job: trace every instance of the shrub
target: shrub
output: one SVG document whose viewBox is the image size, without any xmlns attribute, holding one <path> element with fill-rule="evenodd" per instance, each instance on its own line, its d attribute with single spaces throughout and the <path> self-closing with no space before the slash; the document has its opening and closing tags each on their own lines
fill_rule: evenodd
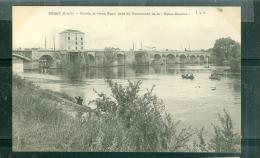
<svg viewBox="0 0 260 158">
<path fill-rule="evenodd" d="M 133 82 L 128 81 L 128 86 L 124 87 L 120 84 L 115 83 L 110 80 L 106 80 L 111 89 L 112 93 L 112 98 L 109 97 L 102 93 L 98 93 L 99 98 L 91 102 L 96 103 L 97 109 L 97 113 L 103 117 L 106 117 L 106 120 L 112 120 L 119 123 L 123 131 L 125 138 L 126 144 L 128 144 L 127 148 L 131 151 L 172 151 L 181 150 L 187 143 L 192 134 L 189 129 L 179 129 L 181 133 L 178 133 L 177 126 L 177 122 L 173 121 L 170 115 L 165 112 L 165 107 L 163 101 L 158 99 L 156 95 L 152 94 L 154 87 L 150 90 L 143 94 L 144 95 L 139 94 L 140 90 L 141 81 Z M 124 138 L 114 138 L 113 141 L 121 139 L 122 140 Z"/>
<path fill-rule="evenodd" d="M 240 138 L 239 134 L 234 132 L 233 123 L 230 116 L 227 112 L 225 109 L 223 115 L 218 114 L 218 118 L 219 118 L 221 124 L 220 126 L 216 125 L 213 125 L 214 129 L 214 133 L 215 133 L 214 137 L 210 140 L 209 146 L 211 150 L 218 152 L 235 152 L 240 150 Z"/>
<path fill-rule="evenodd" d="M 230 116 L 226 110 L 224 108 L 224 114 L 218 114 L 219 122 L 220 120 L 220 125 L 213 124 L 214 133 L 213 137 L 208 141 L 210 142 L 206 142 L 205 137 L 204 139 L 205 133 L 204 128 L 203 128 L 197 133 L 198 139 L 198 143 L 196 140 L 194 143 L 194 151 L 205 151 L 224 152 L 239 152 L 240 150 L 240 137 L 238 133 L 234 132 L 233 123 Z"/>
</svg>

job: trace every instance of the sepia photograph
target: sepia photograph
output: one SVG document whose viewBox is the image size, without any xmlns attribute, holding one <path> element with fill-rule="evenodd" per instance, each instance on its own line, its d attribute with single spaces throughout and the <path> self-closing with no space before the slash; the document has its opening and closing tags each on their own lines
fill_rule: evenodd
<svg viewBox="0 0 260 158">
<path fill-rule="evenodd" d="M 97 6 L 12 6 L 12 150 L 18 152 L 132 152 L 241 152 L 241 7 L 197 7 L 147 7 L 133 6 L 129 7 L 109 6 L 105 7 Z"/>
</svg>

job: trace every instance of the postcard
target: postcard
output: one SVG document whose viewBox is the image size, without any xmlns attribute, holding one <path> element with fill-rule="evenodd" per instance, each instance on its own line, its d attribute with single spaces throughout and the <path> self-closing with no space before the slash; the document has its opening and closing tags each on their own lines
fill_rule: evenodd
<svg viewBox="0 0 260 158">
<path fill-rule="evenodd" d="M 241 127 L 241 7 L 154 7 L 130 6 L 126 7 L 112 6 L 103 7 L 93 6 L 13 6 L 13 27 L 12 73 L 13 77 L 12 98 L 12 121 L 13 151 L 84 152 L 231 152 L 240 152 Z"/>
</svg>

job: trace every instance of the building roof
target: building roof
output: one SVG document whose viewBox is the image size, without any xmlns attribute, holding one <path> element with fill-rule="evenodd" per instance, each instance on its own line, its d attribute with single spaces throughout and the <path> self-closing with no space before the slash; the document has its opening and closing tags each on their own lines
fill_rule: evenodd
<svg viewBox="0 0 260 158">
<path fill-rule="evenodd" d="M 62 33 L 78 33 L 85 34 L 83 32 L 76 30 L 71 29 L 67 29 L 61 32 L 60 31 L 60 35 Z"/>
</svg>

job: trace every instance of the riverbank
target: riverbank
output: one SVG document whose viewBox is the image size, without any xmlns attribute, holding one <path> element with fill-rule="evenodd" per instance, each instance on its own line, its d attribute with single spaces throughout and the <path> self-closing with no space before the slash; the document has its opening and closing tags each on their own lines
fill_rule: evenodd
<svg viewBox="0 0 260 158">
<path fill-rule="evenodd" d="M 129 82 L 129 85 L 125 87 L 119 84 L 111 82 L 107 83 L 110 87 L 114 97 L 114 101 L 104 93 L 98 93 L 99 98 L 93 101 L 97 108 L 89 113 L 86 107 L 77 105 L 73 102 L 73 98 L 64 94 L 41 89 L 30 82 L 22 79 L 15 75 L 13 78 L 13 150 L 16 151 L 174 151 L 204 151 L 205 146 L 201 148 L 202 142 L 192 142 L 190 137 L 196 136 L 197 132 L 191 128 L 183 128 L 177 125 L 180 124 L 168 114 L 165 111 L 163 102 L 149 90 L 143 95 L 139 94 L 141 82 Z M 239 151 L 236 140 L 237 134 L 234 134 L 231 139 L 221 135 L 214 138 L 222 140 L 211 145 L 218 148 L 207 147 L 207 151 Z M 222 117 L 222 120 L 226 120 L 223 125 L 231 126 L 232 122 L 229 117 Z M 225 126 L 221 127 L 216 126 L 217 132 L 227 132 Z M 227 148 L 223 143 L 232 141 L 232 144 L 228 144 L 231 148 Z M 233 134 L 233 127 L 228 132 Z M 84 112 L 89 115 L 82 117 Z M 202 134 L 200 139 L 204 139 Z"/>
<path fill-rule="evenodd" d="M 75 129 L 71 126 L 74 124 L 76 129 L 79 122 L 77 121 L 84 111 L 90 110 L 86 107 L 78 105 L 75 103 L 73 98 L 65 94 L 55 92 L 48 90 L 44 90 L 35 85 L 30 82 L 23 79 L 17 76 L 13 76 L 13 118 L 12 122 L 13 128 L 13 151 L 63 151 L 67 148 L 63 145 L 69 144 L 61 141 L 66 141 L 66 137 L 72 132 L 75 132 Z"/>
<path fill-rule="evenodd" d="M 13 78 L 13 150 L 16 151 L 185 151 L 188 146 L 188 140 L 194 133 L 188 129 L 176 129 L 177 123 L 168 116 L 163 121 L 163 111 L 161 102 L 149 92 L 142 96 L 136 96 L 139 89 L 140 82 L 134 84 L 129 82 L 128 92 L 114 84 L 112 90 L 117 96 L 118 110 L 114 111 L 115 107 L 115 103 L 104 94 L 99 94 L 100 98 L 93 101 L 97 107 L 92 115 L 86 111 L 87 115 L 84 120 L 82 114 L 86 109 L 72 102 L 72 98 L 66 95 L 44 90 L 36 86 L 30 82 L 22 79 L 15 75 Z M 122 109 L 126 100 L 130 105 Z M 179 143 L 175 144 L 178 138 L 182 138 Z M 134 115 L 130 118 L 129 114 Z M 173 139 L 168 139 L 169 136 Z"/>
</svg>

